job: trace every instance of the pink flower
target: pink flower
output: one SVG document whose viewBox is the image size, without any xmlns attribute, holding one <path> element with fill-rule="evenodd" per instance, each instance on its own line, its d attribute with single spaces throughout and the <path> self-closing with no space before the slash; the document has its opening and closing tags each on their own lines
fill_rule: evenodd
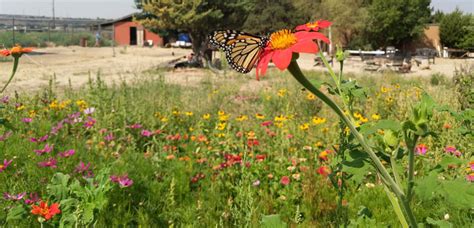
<svg viewBox="0 0 474 228">
<path fill-rule="evenodd" d="M 313 40 L 317 39 L 327 43 L 329 43 L 329 39 L 321 33 L 315 32 L 300 31 L 294 33 L 290 30 L 284 29 L 271 34 L 269 43 L 262 53 L 260 59 L 258 60 L 256 73 L 258 81 L 260 75 L 265 75 L 269 62 L 271 61 L 281 70 L 285 70 L 289 65 L 293 57 L 293 53 L 317 53 L 319 49 L 318 45 Z"/>
<path fill-rule="evenodd" d="M 474 171 L 474 161 L 472 161 L 468 164 L 470 164 L 471 171 Z"/>
<path fill-rule="evenodd" d="M 75 150 L 73 149 L 65 151 L 61 153 L 58 154 L 62 157 L 65 158 L 66 158 L 70 157 L 75 154 Z"/>
<path fill-rule="evenodd" d="M 1 103 L 8 104 L 9 102 L 9 96 L 5 96 L 1 98 L 0 101 Z"/>
<path fill-rule="evenodd" d="M 29 205 L 34 204 L 40 201 L 40 199 L 37 193 L 30 193 L 29 198 L 24 200 L 25 203 Z"/>
<path fill-rule="evenodd" d="M 4 158 L 3 165 L 0 165 L 0 172 L 3 172 L 12 162 L 12 160 L 9 160 L 9 162 L 6 158 L 5 160 Z"/>
<path fill-rule="evenodd" d="M 23 117 L 22 122 L 27 123 L 31 123 L 32 122 L 32 118 L 24 118 Z"/>
<path fill-rule="evenodd" d="M 255 181 L 251 184 L 256 187 L 260 185 L 260 181 L 258 180 Z"/>
<path fill-rule="evenodd" d="M 57 168 L 57 160 L 53 158 L 49 158 L 48 160 L 41 162 L 38 163 L 39 166 L 44 168 L 45 167 Z"/>
<path fill-rule="evenodd" d="M 283 176 L 280 181 L 281 184 L 286 186 L 290 184 L 290 178 L 287 176 Z"/>
<path fill-rule="evenodd" d="M 149 137 L 152 136 L 153 133 L 151 131 L 147 130 L 142 130 L 141 133 L 141 135 L 145 137 Z"/>
<path fill-rule="evenodd" d="M 287 134 L 286 138 L 288 139 L 292 139 L 294 136 L 291 134 Z"/>
<path fill-rule="evenodd" d="M 274 123 L 271 121 L 266 121 L 262 123 L 261 122 L 261 126 L 265 127 L 270 126 Z"/>
<path fill-rule="evenodd" d="M 55 145 L 51 145 L 51 146 L 48 144 L 46 144 L 43 149 L 35 150 L 33 151 L 36 153 L 38 154 L 36 155 L 41 155 L 45 153 L 49 153 L 53 150 L 54 146 Z"/>
<path fill-rule="evenodd" d="M 49 137 L 49 135 L 45 135 L 39 138 L 32 138 L 34 137 L 30 138 L 31 143 L 32 142 L 39 143 L 46 141 Z"/>
<path fill-rule="evenodd" d="M 142 125 L 138 124 L 140 123 L 135 123 L 135 124 L 128 126 L 132 129 L 138 129 L 142 128 Z"/>
<path fill-rule="evenodd" d="M 88 129 L 92 128 L 95 124 L 96 122 L 97 121 L 90 116 L 89 117 L 88 115 L 87 120 L 84 124 L 84 128 L 85 127 Z"/>
<path fill-rule="evenodd" d="M 319 29 L 323 29 L 328 27 L 332 25 L 332 23 L 326 20 L 317 20 L 319 21 L 312 22 L 297 26 L 295 29 L 297 31 L 309 31 L 307 32 L 314 31 L 318 31 Z"/>
<path fill-rule="evenodd" d="M 26 194 L 26 192 L 21 193 L 14 195 L 16 194 L 10 194 L 6 192 L 3 195 L 3 196 L 5 200 L 18 201 L 22 199 L 23 199 L 23 198 Z"/>
<path fill-rule="evenodd" d="M 446 146 L 445 148 L 445 152 L 448 153 L 454 153 L 456 150 L 457 149 L 453 146 Z"/>
<path fill-rule="evenodd" d="M 9 138 L 12 134 L 12 131 L 7 131 L 9 132 L 6 132 L 2 135 L 0 135 L 0 142 L 4 141 Z"/>
<path fill-rule="evenodd" d="M 466 180 L 470 182 L 474 182 L 474 173 L 469 173 L 471 174 L 466 175 Z"/>
<path fill-rule="evenodd" d="M 81 161 L 78 166 L 76 166 L 75 172 L 83 175 L 84 178 L 88 178 L 93 177 L 93 173 L 90 169 L 91 164 L 89 163 L 87 163 L 87 165 L 83 162 Z"/>
<path fill-rule="evenodd" d="M 415 149 L 416 153 L 419 155 L 425 155 L 428 149 L 426 145 L 424 144 L 418 144 Z"/>
<path fill-rule="evenodd" d="M 114 140 L 114 136 L 113 133 L 110 133 L 104 137 L 104 140 L 107 141 L 113 141 Z"/>
<path fill-rule="evenodd" d="M 133 180 L 130 179 L 126 173 L 125 175 L 121 176 L 112 175 L 110 178 L 111 181 L 115 183 L 117 183 L 123 188 L 131 186 L 133 184 Z"/>
</svg>

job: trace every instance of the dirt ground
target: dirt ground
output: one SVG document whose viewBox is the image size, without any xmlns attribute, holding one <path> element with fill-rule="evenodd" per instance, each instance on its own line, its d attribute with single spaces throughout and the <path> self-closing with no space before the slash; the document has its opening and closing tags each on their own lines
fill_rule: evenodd
<svg viewBox="0 0 474 228">
<path fill-rule="evenodd" d="M 67 87 L 70 81 L 73 87 L 77 88 L 87 83 L 90 74 L 94 79 L 100 71 L 101 78 L 108 83 L 134 80 L 144 71 L 166 65 L 169 61 L 177 59 L 190 53 L 191 49 L 167 48 L 116 47 L 114 51 L 111 47 L 93 48 L 71 47 L 58 47 L 54 48 L 35 49 L 36 53 L 22 57 L 18 72 L 7 92 L 20 91 L 34 91 L 46 87 L 54 74 L 56 78 L 56 85 L 60 87 Z M 463 64 L 474 64 L 474 59 L 464 60 L 441 59 L 437 58 L 435 64 L 428 65 L 430 69 L 422 69 L 414 65 L 411 72 L 404 75 L 409 76 L 428 76 L 437 72 L 441 73 L 449 77 L 453 76 L 455 68 Z M 174 83 L 186 83 L 198 81 L 209 71 L 189 70 L 178 70 L 165 73 L 165 80 Z M 344 71 L 354 73 L 367 73 L 376 76 L 378 73 L 370 73 L 363 70 L 363 64 L 359 57 L 353 57 L 346 61 Z M 325 70 L 320 66 L 314 66 L 314 55 L 307 55 L 303 54 L 298 61 L 302 69 Z M 0 62 L 0 83 L 6 83 L 13 62 Z"/>
</svg>

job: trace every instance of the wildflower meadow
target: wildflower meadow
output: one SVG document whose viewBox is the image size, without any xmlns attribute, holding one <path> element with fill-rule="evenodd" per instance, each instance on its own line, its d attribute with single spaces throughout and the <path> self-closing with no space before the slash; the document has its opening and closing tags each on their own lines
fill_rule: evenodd
<svg viewBox="0 0 474 228">
<path fill-rule="evenodd" d="M 107 84 L 97 75 L 89 75 L 89 82 L 80 89 L 58 89 L 53 80 L 46 89 L 36 92 L 21 92 L 1 95 L 0 166 L 1 198 L 0 227 L 120 227 L 372 227 L 471 227 L 474 219 L 474 177 L 472 108 L 461 105 L 467 96 L 465 86 L 457 81 L 473 80 L 474 70 L 467 68 L 460 69 L 455 79 L 434 83 L 428 78 L 404 77 L 394 73 L 385 73 L 378 76 L 336 73 L 322 55 L 315 40 L 330 42 L 319 30 L 329 26 L 328 21 L 299 26 L 298 31 L 282 30 L 272 34 L 255 63 L 260 81 L 256 81 L 253 73 L 246 75 L 228 71 L 222 76 L 207 70 L 204 80 L 188 86 L 167 83 L 163 76 L 166 69 L 145 70 L 132 82 Z M 298 53 L 312 53 L 320 55 L 327 67 L 327 71 L 301 71 L 298 65 Z M 12 58 L 13 77 L 22 57 L 32 51 L 18 46 L 1 53 Z M 342 68 L 347 54 L 339 49 L 334 66 Z M 0 69 L 3 78 L 10 69 Z M 277 68 L 267 68 L 271 61 Z"/>
</svg>

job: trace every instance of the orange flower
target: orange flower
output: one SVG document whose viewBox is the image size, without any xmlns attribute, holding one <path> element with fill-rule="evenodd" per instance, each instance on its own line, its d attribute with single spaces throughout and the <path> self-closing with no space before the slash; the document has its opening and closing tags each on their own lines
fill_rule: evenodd
<svg viewBox="0 0 474 228">
<path fill-rule="evenodd" d="M 10 56 L 11 55 L 16 58 L 22 57 L 21 56 L 25 53 L 33 52 L 31 48 L 23 48 L 19 45 L 17 45 L 10 50 L 5 49 L 5 50 L 0 51 L 0 55 L 6 56 Z"/>
<path fill-rule="evenodd" d="M 59 208 L 60 205 L 57 203 L 52 204 L 50 208 L 47 203 L 48 202 L 41 201 L 39 206 L 37 205 L 33 205 L 32 208 L 31 213 L 35 215 L 38 215 L 44 218 L 46 221 L 50 219 L 55 215 L 60 213 L 61 212 Z"/>
</svg>

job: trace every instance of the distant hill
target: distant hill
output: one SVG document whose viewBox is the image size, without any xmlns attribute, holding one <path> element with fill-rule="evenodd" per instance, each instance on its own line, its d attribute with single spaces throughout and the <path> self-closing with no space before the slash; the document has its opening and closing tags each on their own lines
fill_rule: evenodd
<svg viewBox="0 0 474 228">
<path fill-rule="evenodd" d="M 12 29 L 13 25 L 13 18 L 15 21 L 15 27 L 19 30 L 23 29 L 34 30 L 38 30 L 50 27 L 53 23 L 52 17 L 40 16 L 20 15 L 16 15 L 0 14 L 0 30 Z M 54 22 L 56 29 L 69 28 L 80 28 L 84 29 L 88 28 L 92 25 L 105 22 L 108 19 L 97 18 L 99 19 L 80 18 L 76 18 L 56 17 Z"/>
</svg>

